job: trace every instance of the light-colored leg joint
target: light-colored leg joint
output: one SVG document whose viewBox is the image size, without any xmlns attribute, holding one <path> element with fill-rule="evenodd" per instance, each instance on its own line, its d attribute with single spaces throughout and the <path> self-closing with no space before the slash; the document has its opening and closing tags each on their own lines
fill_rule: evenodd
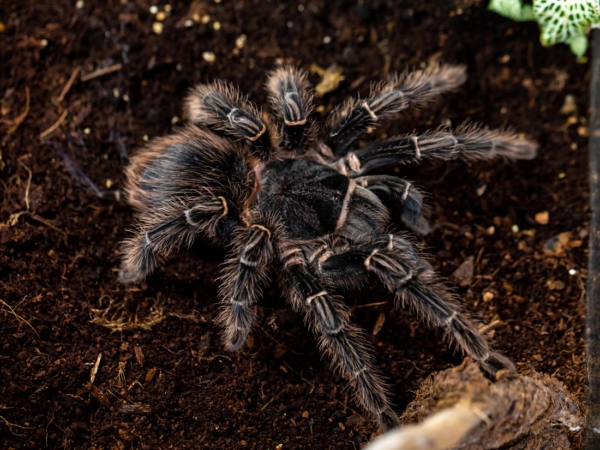
<svg viewBox="0 0 600 450">
<path fill-rule="evenodd" d="M 365 259 L 364 264 L 364 265 L 367 270 L 371 270 L 370 265 L 371 258 L 377 253 L 380 251 L 377 249 L 376 249 L 371 252 L 371 254 Z"/>
<path fill-rule="evenodd" d="M 222 217 L 228 215 L 228 207 L 227 202 L 225 198 L 221 196 L 218 196 L 220 197 L 216 197 L 222 202 L 223 210 Z"/>
<path fill-rule="evenodd" d="M 255 228 L 263 231 L 267 233 L 267 234 L 270 239 L 272 235 L 270 230 L 267 228 L 263 226 L 258 224 L 255 224 L 250 227 L 251 228 Z"/>
<path fill-rule="evenodd" d="M 414 144 L 415 148 L 415 157 L 416 159 L 420 159 L 421 157 L 421 151 L 419 146 L 418 139 L 417 137 L 413 135 L 411 138 Z"/>
<path fill-rule="evenodd" d="M 306 301 L 309 305 L 315 298 L 326 296 L 328 295 L 328 292 L 324 290 L 314 295 L 310 296 L 306 299 Z"/>
<path fill-rule="evenodd" d="M 185 215 L 187 223 L 192 226 L 196 226 L 199 225 L 199 222 L 195 222 L 191 219 L 191 215 L 192 209 L 190 209 L 185 211 Z"/>
</svg>

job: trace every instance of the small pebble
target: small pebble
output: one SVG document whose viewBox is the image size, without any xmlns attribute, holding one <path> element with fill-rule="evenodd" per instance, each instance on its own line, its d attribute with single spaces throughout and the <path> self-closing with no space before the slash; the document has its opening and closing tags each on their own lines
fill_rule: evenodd
<svg viewBox="0 0 600 450">
<path fill-rule="evenodd" d="M 494 294 L 491 292 L 485 292 L 483 295 L 483 301 L 485 302 L 489 302 L 493 300 L 494 298 Z"/>
<path fill-rule="evenodd" d="M 173 116 L 171 120 L 171 124 L 173 125 L 179 122 L 180 121 L 179 117 L 175 116 Z"/>
<path fill-rule="evenodd" d="M 163 24 L 159 22 L 154 22 L 152 28 L 154 33 L 157 34 L 162 34 L 163 28 Z"/>
<path fill-rule="evenodd" d="M 48 44 L 48 40 L 44 39 L 43 38 L 40 42 L 41 47 L 46 47 Z"/>
<path fill-rule="evenodd" d="M 184 24 L 185 27 L 192 27 L 194 22 L 192 21 L 194 20 L 189 19 L 185 21 Z"/>
<path fill-rule="evenodd" d="M 562 172 L 558 174 L 558 178 L 560 179 L 564 179 L 566 176 L 567 175 L 563 172 Z"/>
<path fill-rule="evenodd" d="M 105 183 L 106 188 L 109 189 L 112 187 L 113 183 L 111 179 L 107 179 Z"/>
<path fill-rule="evenodd" d="M 326 44 L 332 43 L 331 42 L 331 37 L 329 36 L 325 36 L 323 39 L 323 43 Z"/>
<path fill-rule="evenodd" d="M 86 128 L 83 130 L 84 134 L 89 135 L 91 131 L 90 128 Z"/>
<path fill-rule="evenodd" d="M 207 24 L 209 23 L 211 19 L 209 15 L 207 14 L 204 14 L 200 20 L 202 24 Z M 195 17 L 194 20 L 196 20 Z"/>
<path fill-rule="evenodd" d="M 486 231 L 488 235 L 493 235 L 495 232 L 495 227 L 493 226 L 489 226 L 491 227 L 488 227 Z"/>
<path fill-rule="evenodd" d="M 151 14 L 157 14 L 158 10 L 158 7 L 155 5 L 151 5 L 153 6 L 150 6 L 149 10 Z"/>
<path fill-rule="evenodd" d="M 149 137 L 146 133 L 144 136 L 143 134 L 143 139 L 144 141 L 148 141 Z"/>
<path fill-rule="evenodd" d="M 161 11 L 156 14 L 156 20 L 160 21 L 164 21 L 166 17 L 166 13 Z"/>
<path fill-rule="evenodd" d="M 123 97 L 122 97 L 125 102 L 129 102 L 130 100 L 130 96 L 129 98 L 128 94 L 124 94 Z"/>
<path fill-rule="evenodd" d="M 501 115 L 502 114 L 506 114 L 508 110 L 507 109 L 506 107 L 502 107 L 500 110 Z"/>
<path fill-rule="evenodd" d="M 509 54 L 505 54 L 500 58 L 500 62 L 503 64 L 505 64 L 509 62 L 511 58 Z"/>
<path fill-rule="evenodd" d="M 543 225 L 545 225 L 549 223 L 549 213 L 546 211 L 538 213 L 535 216 L 535 220 L 538 224 Z"/>
<path fill-rule="evenodd" d="M 213 24 L 213 28 L 215 31 L 219 31 L 221 28 L 221 23 L 219 21 L 215 21 Z"/>
<path fill-rule="evenodd" d="M 166 4 L 164 7 L 164 9 L 166 12 L 170 12 L 172 10 L 172 6 L 170 4 Z"/>
<path fill-rule="evenodd" d="M 242 34 L 236 39 L 235 44 L 238 49 L 242 49 L 245 45 L 247 40 L 247 36 L 244 34 Z"/>
<path fill-rule="evenodd" d="M 308 411 L 304 411 L 302 414 L 302 417 L 305 418 L 309 418 L 309 413 Z"/>
<path fill-rule="evenodd" d="M 211 63 L 213 63 L 216 59 L 216 57 L 214 53 L 212 52 L 203 52 L 202 55 L 203 59 L 208 62 Z"/>
<path fill-rule="evenodd" d="M 78 0 L 75 5 L 76 9 L 82 9 L 84 6 L 84 1 L 82 0 Z"/>
<path fill-rule="evenodd" d="M 572 275 L 572 276 L 576 274 L 578 272 L 574 269 L 569 269 L 568 273 L 570 274 L 568 275 Z"/>
<path fill-rule="evenodd" d="M 513 233 L 518 233 L 519 231 L 519 226 L 515 224 L 516 225 L 512 225 L 511 229 Z"/>
</svg>

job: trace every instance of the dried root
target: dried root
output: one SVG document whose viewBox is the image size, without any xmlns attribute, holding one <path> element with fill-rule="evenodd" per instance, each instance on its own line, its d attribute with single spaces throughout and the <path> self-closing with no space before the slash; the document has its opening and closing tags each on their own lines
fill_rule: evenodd
<svg viewBox="0 0 600 450">
<path fill-rule="evenodd" d="M 375 440 L 368 450 L 437 450 L 448 449 L 463 450 L 512 449 L 537 449 L 554 450 L 571 448 L 566 433 L 581 431 L 583 426 L 583 417 L 576 401 L 572 399 L 562 384 L 552 377 L 532 371 L 526 376 L 501 371 L 496 382 L 492 382 L 485 377 L 477 364 L 467 360 L 460 366 L 431 376 L 423 382 L 415 400 L 410 404 L 401 419 L 406 426 Z"/>
</svg>

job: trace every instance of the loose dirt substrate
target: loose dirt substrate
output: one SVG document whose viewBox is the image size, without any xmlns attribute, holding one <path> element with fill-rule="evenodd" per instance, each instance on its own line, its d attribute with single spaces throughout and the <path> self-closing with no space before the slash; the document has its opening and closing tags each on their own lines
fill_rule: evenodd
<svg viewBox="0 0 600 450">
<path fill-rule="evenodd" d="M 566 47 L 540 48 L 536 25 L 510 22 L 475 5 L 460 11 L 444 1 L 307 2 L 227 1 L 158 5 L 165 17 L 160 35 L 147 1 L 6 1 L 0 8 L 1 117 L 3 134 L 1 146 L 0 281 L 0 440 L 2 448 L 272 448 L 356 449 L 369 440 L 377 430 L 356 411 L 340 377 L 332 375 L 301 319 L 288 310 L 269 308 L 282 303 L 274 286 L 267 294 L 251 344 L 239 353 L 225 353 L 219 341 L 215 301 L 220 253 L 201 247 L 175 256 L 143 285 L 127 289 L 116 280 L 119 245 L 132 223 L 131 211 L 123 204 L 100 200 L 67 174 L 59 152 L 69 155 L 100 188 L 122 186 L 122 150 L 132 152 L 146 140 L 176 128 L 185 91 L 197 82 L 221 77 L 240 85 L 253 101 L 264 102 L 264 72 L 283 62 L 325 68 L 337 63 L 345 78 L 338 87 L 317 100 L 318 112 L 326 112 L 351 94 L 367 95 L 370 82 L 430 59 L 467 64 L 469 79 L 461 89 L 430 108 L 401 115 L 391 126 L 376 131 L 377 136 L 475 120 L 497 127 L 507 123 L 540 142 L 540 156 L 532 162 L 472 164 L 460 163 L 402 168 L 402 172 L 427 192 L 434 231 L 424 241 L 434 266 L 456 286 L 455 291 L 482 320 L 499 350 L 512 357 L 521 370 L 530 367 L 557 378 L 581 401 L 584 390 L 583 304 L 588 214 L 586 119 L 589 75 L 587 66 L 577 63 Z M 374 286 L 347 299 L 354 308 L 353 320 L 368 330 L 381 370 L 389 378 L 396 407 L 402 412 L 428 374 L 462 362 L 444 343 L 440 331 L 428 329 L 404 311 L 394 311 L 383 291 Z M 386 321 L 375 336 L 371 332 L 382 316 Z M 570 436 L 575 448 L 579 448 L 579 436 Z"/>
</svg>

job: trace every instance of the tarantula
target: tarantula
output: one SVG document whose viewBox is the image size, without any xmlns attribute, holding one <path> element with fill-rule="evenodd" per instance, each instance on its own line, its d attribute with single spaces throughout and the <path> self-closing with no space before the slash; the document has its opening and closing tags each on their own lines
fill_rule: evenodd
<svg viewBox="0 0 600 450">
<path fill-rule="evenodd" d="M 466 80 L 463 66 L 433 65 L 373 86 L 369 98 L 348 100 L 332 113 L 322 134 L 312 116 L 313 100 L 306 73 L 288 66 L 271 72 L 266 85 L 273 116 L 264 115 L 232 85 L 222 81 L 196 86 L 184 104 L 189 124 L 174 134 L 153 140 L 133 158 L 127 172 L 127 198 L 137 213 L 139 224 L 132 237 L 124 242 L 121 281 L 130 283 L 143 279 L 158 266 L 160 258 L 183 246 L 190 246 L 198 235 L 228 245 L 229 255 L 223 269 L 220 292 L 221 312 L 218 320 L 224 329 L 224 345 L 233 352 L 244 344 L 255 321 L 254 306 L 269 279 L 270 267 L 277 266 L 283 294 L 293 309 L 303 315 L 313 332 L 320 336 L 320 348 L 331 357 L 333 363 L 354 387 L 356 402 L 385 429 L 398 425 L 384 382 L 373 361 L 372 349 L 361 330 L 349 322 L 349 309 L 336 293 L 361 287 L 372 273 L 393 296 L 397 308 L 408 306 L 423 322 L 445 328 L 448 340 L 492 374 L 501 369 L 515 370 L 510 360 L 493 351 L 473 321 L 468 318 L 406 236 L 392 231 L 394 219 L 413 230 L 426 233 L 428 225 L 422 214 L 423 196 L 411 183 L 394 175 L 370 174 L 386 166 L 420 162 L 425 159 L 486 159 L 498 156 L 513 159 L 529 159 L 535 156 L 536 144 L 506 131 L 493 131 L 471 125 L 459 127 L 453 132 L 442 130 L 397 136 L 356 149 L 352 145 L 361 135 L 372 131 L 380 122 L 411 106 L 420 106 L 445 91 L 455 88 Z"/>
</svg>

